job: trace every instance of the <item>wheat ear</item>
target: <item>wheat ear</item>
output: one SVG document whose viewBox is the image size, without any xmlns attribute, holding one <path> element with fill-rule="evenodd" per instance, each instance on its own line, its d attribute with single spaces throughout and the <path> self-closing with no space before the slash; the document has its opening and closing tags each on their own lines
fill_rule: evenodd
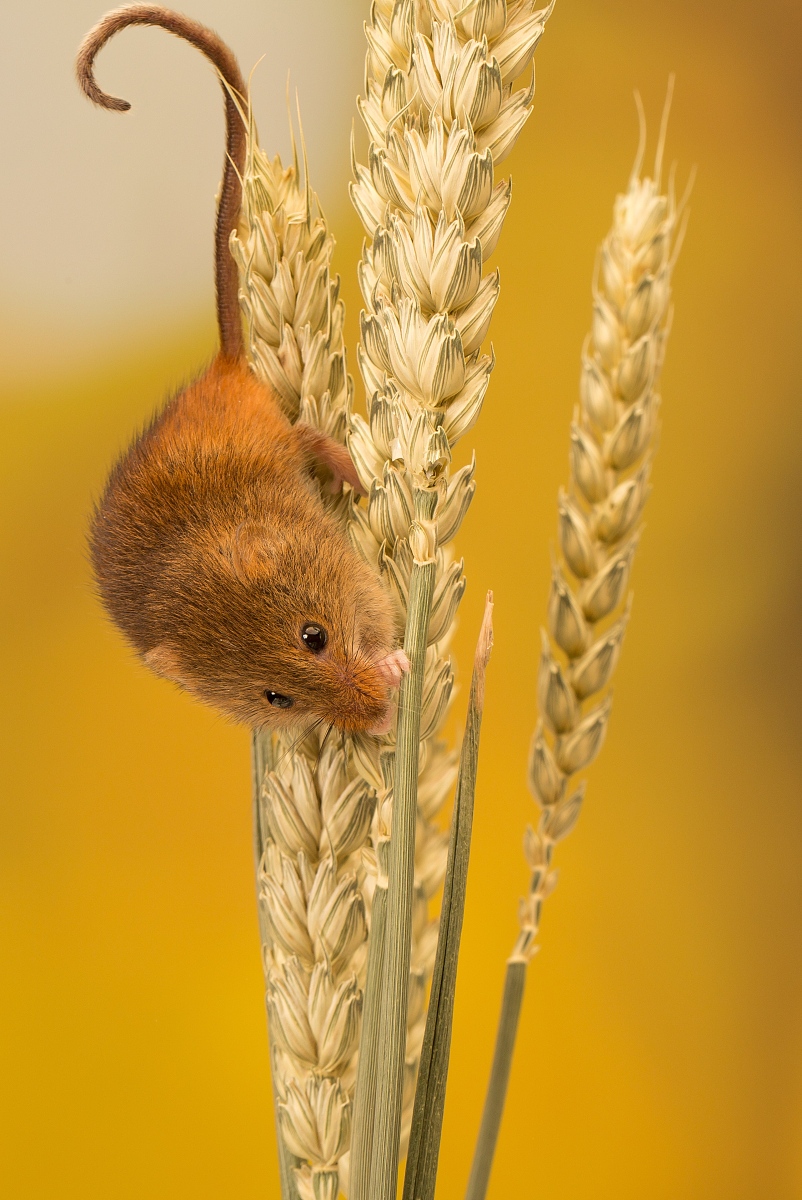
<svg viewBox="0 0 802 1200">
<path fill-rule="evenodd" d="M 640 177 L 647 131 L 640 97 L 636 95 L 641 128 L 639 147 L 626 192 L 615 199 L 612 225 L 599 250 L 593 288 L 592 327 L 582 352 L 579 402 L 571 427 L 570 484 L 558 497 L 559 560 L 554 564 L 538 676 L 539 721 L 532 743 L 528 773 L 530 789 L 541 814 L 536 828 L 528 826 L 523 845 L 531 874 L 529 892 L 519 905 L 520 931 L 508 963 L 495 1056 L 466 1200 L 484 1200 L 502 1112 L 528 963 L 535 952 L 543 902 L 557 884 L 552 862 L 554 846 L 572 830 L 580 814 L 585 784 L 571 790 L 571 779 L 590 765 L 604 742 L 611 706 L 610 682 L 618 660 L 631 605 L 627 592 L 658 435 L 659 381 L 671 319 L 671 274 L 683 240 L 689 190 L 677 205 L 672 167 L 665 193 L 661 183 L 663 150 L 673 82 L 672 78 L 661 125 L 653 177 Z"/>
<path fill-rule="evenodd" d="M 642 136 L 627 191 L 616 198 L 612 226 L 600 247 L 594 284 L 592 328 L 582 354 L 579 405 L 571 425 L 570 484 L 558 497 L 559 561 L 554 565 L 538 677 L 538 705 L 541 718 L 533 740 L 529 766 L 529 786 L 542 814 L 537 829 L 527 829 L 524 852 L 532 872 L 529 894 L 518 911 L 521 929 L 512 957 L 527 960 L 534 951 L 542 902 L 557 880 L 551 870 L 552 847 L 572 830 L 581 809 L 584 785 L 570 792 L 571 778 L 589 766 L 603 745 L 611 706 L 609 685 L 617 664 L 631 606 L 627 591 L 650 484 L 651 465 L 658 437 L 659 381 L 671 319 L 671 275 L 684 237 L 688 191 L 677 205 L 672 168 L 665 193 L 661 188 L 661 166 L 670 99 L 669 91 L 658 143 L 653 178 L 640 176 L 645 140 L 645 118 L 637 96 Z"/>
<path fill-rule="evenodd" d="M 343 1188 L 350 1133 L 350 1113 L 361 1015 L 367 921 L 362 855 L 375 809 L 376 791 L 352 770 L 348 743 L 314 733 L 297 743 L 256 733 L 254 741 L 258 894 L 274 1089 L 279 1121 L 283 1198 L 299 1194 L 303 1200 L 334 1200 Z M 240 294 L 252 367 L 279 394 L 289 416 L 344 440 L 352 392 L 342 336 L 344 308 L 329 266 L 334 242 L 307 178 L 300 173 L 297 152 L 290 168 L 260 151 L 250 118 L 240 223 L 230 242 L 240 275 Z M 335 503 L 344 518 L 347 499 Z"/>
<path fill-rule="evenodd" d="M 510 151 L 532 109 L 533 84 L 514 92 L 515 82 L 528 72 L 551 8 L 538 10 L 529 0 L 486 0 L 466 6 L 446 0 L 375 0 L 366 29 L 368 47 L 361 115 L 370 138 L 366 164 L 354 160 L 353 201 L 368 235 L 358 273 L 364 301 L 358 359 L 367 394 L 367 419 L 351 416 L 347 443 L 369 497 L 367 506 L 354 506 L 349 533 L 366 560 L 381 570 L 407 618 L 418 627 L 422 610 L 430 606 L 422 675 L 420 745 L 413 771 L 417 788 L 417 823 L 405 827 L 409 850 L 414 843 L 411 972 L 408 996 L 398 994 L 389 1011 L 392 1021 L 407 1017 L 402 1111 L 396 1108 L 396 1065 L 387 1063 L 377 1090 L 368 1081 L 357 1089 L 352 1176 L 352 1200 L 385 1196 L 393 1190 L 399 1143 L 406 1144 L 425 1017 L 425 993 L 433 962 L 436 926 L 427 916 L 427 903 L 442 883 L 446 843 L 432 821 L 454 781 L 454 758 L 446 752 L 440 733 L 453 684 L 447 646 L 466 581 L 450 547 L 474 493 L 474 464 L 450 475 L 451 450 L 479 417 L 493 363 L 481 350 L 498 294 L 498 272 L 484 273 L 484 265 L 495 248 L 510 201 L 510 182 L 494 180 L 494 170 Z M 375 845 L 386 842 L 392 819 L 392 789 L 409 784 L 401 755 L 390 771 L 395 744 L 392 735 L 383 741 L 355 739 L 358 764 L 379 792 Z M 404 941 L 396 920 L 409 921 L 401 906 L 388 926 L 388 938 Z M 376 998 L 369 974 L 365 1014 Z M 402 693 L 399 748 L 404 727 L 406 693 Z M 398 864 L 399 878 L 407 878 L 408 864 Z"/>
</svg>

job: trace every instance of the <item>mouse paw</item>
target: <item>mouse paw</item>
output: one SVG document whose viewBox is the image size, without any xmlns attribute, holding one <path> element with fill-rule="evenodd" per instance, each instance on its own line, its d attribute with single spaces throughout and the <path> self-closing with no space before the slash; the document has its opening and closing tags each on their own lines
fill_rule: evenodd
<svg viewBox="0 0 802 1200">
<path fill-rule="evenodd" d="M 391 687 L 396 687 L 400 684 L 403 674 L 408 673 L 410 669 L 410 663 L 403 649 L 398 649 L 388 654 L 376 664 L 376 668 L 383 680 Z"/>
</svg>

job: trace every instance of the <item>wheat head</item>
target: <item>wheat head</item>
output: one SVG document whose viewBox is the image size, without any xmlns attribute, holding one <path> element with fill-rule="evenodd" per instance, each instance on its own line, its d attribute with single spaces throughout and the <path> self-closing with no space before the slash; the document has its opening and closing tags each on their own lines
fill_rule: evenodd
<svg viewBox="0 0 802 1200">
<path fill-rule="evenodd" d="M 294 1182 L 303 1200 L 334 1198 L 341 1192 L 340 1163 L 349 1148 L 351 1101 L 360 1028 L 367 920 L 362 853 L 375 811 L 376 791 L 351 769 L 347 744 L 312 734 L 298 743 L 279 738 L 262 738 L 263 773 L 258 821 L 266 836 L 258 872 L 258 893 L 274 1087 L 284 1145 L 298 1162 Z M 240 300 L 245 319 L 250 360 L 255 371 L 277 391 L 290 419 L 310 424 L 343 442 L 354 388 L 347 371 L 343 334 L 344 307 L 329 266 L 334 242 L 305 174 L 302 179 L 297 152 L 289 168 L 261 152 L 250 117 L 240 225 L 230 242 L 240 275 Z M 327 499 L 344 518 L 348 501 Z"/>
<path fill-rule="evenodd" d="M 466 580 L 451 547 L 475 491 L 474 463 L 451 474 L 452 449 L 478 420 L 494 363 L 481 351 L 499 292 L 499 272 L 483 270 L 497 243 L 510 201 L 510 181 L 495 179 L 495 169 L 510 152 L 532 108 L 534 83 L 514 92 L 515 82 L 528 72 L 551 8 L 537 10 L 531 0 L 485 0 L 466 6 L 446 0 L 376 0 L 366 27 L 365 90 L 358 106 L 370 141 L 365 164 L 354 158 L 351 196 L 367 235 L 358 274 L 364 302 L 358 360 L 367 396 L 367 420 L 355 413 L 349 419 L 348 445 L 368 495 L 367 506 L 353 506 L 349 528 L 354 545 L 382 574 L 406 614 L 413 560 L 436 560 L 436 580 L 428 638 L 421 737 L 415 876 L 416 896 L 401 1140 L 406 1145 L 425 1018 L 425 995 L 436 946 L 436 921 L 428 917 L 428 903 L 440 886 L 445 868 L 445 842 L 434 821 L 452 786 L 456 763 L 440 734 L 454 683 L 448 647 Z M 391 822 L 390 774 L 382 765 L 393 750 L 392 734 L 383 740 L 354 739 L 359 766 L 379 794 L 373 840 L 387 840 Z"/>
<path fill-rule="evenodd" d="M 676 202 L 673 167 L 664 192 L 660 183 L 672 79 L 661 126 L 653 177 L 641 177 L 646 125 L 639 96 L 641 140 L 626 192 L 615 199 L 612 225 L 599 250 L 594 285 L 591 329 L 582 352 L 579 403 L 570 429 L 570 484 L 558 497 L 559 560 L 554 564 L 538 676 L 539 721 L 532 744 L 529 766 L 529 787 L 541 813 L 537 827 L 526 830 L 524 851 L 531 873 L 529 892 L 519 905 L 520 931 L 511 960 L 527 961 L 535 951 L 542 905 L 557 881 L 551 865 L 554 845 L 571 831 L 580 813 L 585 783 L 571 791 L 571 779 L 590 765 L 604 742 L 611 708 L 610 682 L 618 661 L 631 606 L 627 593 L 658 435 L 659 381 L 671 319 L 671 277 L 684 235 L 689 187 L 680 203 Z"/>
</svg>

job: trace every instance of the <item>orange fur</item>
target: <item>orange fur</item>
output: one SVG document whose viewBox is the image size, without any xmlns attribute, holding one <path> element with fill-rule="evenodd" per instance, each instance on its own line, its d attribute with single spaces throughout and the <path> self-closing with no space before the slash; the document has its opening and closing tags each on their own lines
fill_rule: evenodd
<svg viewBox="0 0 802 1200">
<path fill-rule="evenodd" d="M 252 725 L 295 725 L 316 717 L 349 731 L 374 728 L 386 718 L 389 692 L 378 665 L 395 644 L 395 622 L 390 600 L 374 573 L 359 559 L 320 500 L 303 434 L 288 422 L 273 394 L 255 378 L 245 363 L 217 358 L 205 374 L 173 398 L 115 466 L 95 515 L 91 535 L 92 560 L 101 595 L 109 614 L 150 666 L 237 720 Z M 316 656 L 303 645 L 300 629 L 310 621 L 324 626 L 330 638 L 324 652 Z M 272 708 L 263 695 L 266 689 L 292 697 L 294 706 L 286 710 Z"/>
<path fill-rule="evenodd" d="M 407 660 L 391 653 L 396 642 L 396 623 L 391 601 L 375 573 L 356 555 L 344 532 L 323 506 L 313 470 L 323 467 L 336 490 L 345 480 L 358 489 L 358 478 L 346 449 L 315 429 L 290 425 L 273 393 L 256 379 L 243 358 L 236 270 L 228 252 L 228 236 L 237 218 L 245 150 L 244 129 L 231 93 L 245 96 L 241 73 L 232 53 L 216 34 L 188 18 L 154 5 L 133 5 L 108 13 L 86 38 L 76 63 L 80 85 L 92 101 L 119 111 L 129 106 L 99 90 L 93 75 L 94 58 L 110 36 L 131 24 L 155 24 L 194 44 L 214 63 L 223 79 L 227 121 L 227 156 L 218 210 L 216 245 L 217 312 L 222 350 L 197 381 L 172 398 L 114 467 L 91 524 L 91 555 L 101 598 L 111 617 L 150 667 L 236 720 L 250 725 L 292 728 L 319 720 L 349 732 L 387 728 L 390 705 L 388 690 Z M 307 622 L 325 628 L 329 639 L 320 653 L 312 653 L 300 636 Z M 275 708 L 265 697 L 266 690 L 292 698 L 292 708 Z"/>
</svg>

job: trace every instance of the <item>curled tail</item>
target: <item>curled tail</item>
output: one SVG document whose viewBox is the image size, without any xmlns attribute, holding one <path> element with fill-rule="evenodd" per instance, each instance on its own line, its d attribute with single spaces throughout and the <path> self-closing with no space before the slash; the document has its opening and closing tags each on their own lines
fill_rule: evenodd
<svg viewBox="0 0 802 1200">
<path fill-rule="evenodd" d="M 244 169 L 246 145 L 246 129 L 237 104 L 245 106 L 246 88 L 237 60 L 232 52 L 216 33 L 191 18 L 157 5 L 136 4 L 116 9 L 106 14 L 84 39 L 76 60 L 78 82 L 87 97 L 104 108 L 116 111 L 126 111 L 131 107 L 127 101 L 108 95 L 99 88 L 94 78 L 93 65 L 97 53 L 114 34 L 131 25 L 158 26 L 195 46 L 212 62 L 221 77 L 226 113 L 226 155 L 217 212 L 215 243 L 215 276 L 218 324 L 222 357 L 235 360 L 244 353 L 238 294 L 237 268 L 229 252 L 229 235 L 237 225 L 241 201 L 240 179 Z"/>
</svg>

